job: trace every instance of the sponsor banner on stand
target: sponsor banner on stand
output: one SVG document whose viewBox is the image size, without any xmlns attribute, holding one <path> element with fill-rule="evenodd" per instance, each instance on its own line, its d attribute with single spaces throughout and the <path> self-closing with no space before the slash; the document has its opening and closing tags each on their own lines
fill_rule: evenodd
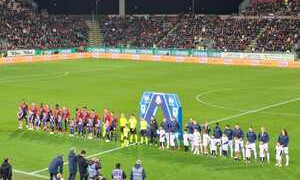
<svg viewBox="0 0 300 180">
<path fill-rule="evenodd" d="M 35 50 L 33 49 L 29 49 L 25 50 L 11 50 L 7 51 L 7 55 L 8 57 L 21 56 L 31 56 L 35 55 Z"/>
<path fill-rule="evenodd" d="M 292 53 L 248 53 L 230 52 L 223 52 L 222 54 L 221 52 L 221 57 L 225 59 L 242 59 L 259 60 L 270 60 L 287 61 L 294 61 L 295 59 L 295 55 Z"/>
</svg>

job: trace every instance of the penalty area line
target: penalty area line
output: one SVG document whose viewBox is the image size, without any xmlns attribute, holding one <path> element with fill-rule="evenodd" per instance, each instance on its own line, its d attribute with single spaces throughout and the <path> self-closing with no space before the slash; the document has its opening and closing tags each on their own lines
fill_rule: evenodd
<svg viewBox="0 0 300 180">
<path fill-rule="evenodd" d="M 93 157 L 106 154 L 119 150 L 126 148 L 124 147 L 118 147 L 111 149 L 107 150 L 94 154 L 93 153 L 92 155 L 85 157 L 89 159 Z M 49 168 L 42 168 L 44 169 L 37 170 L 30 173 L 29 174 L 37 175 L 36 174 L 49 170 L 47 169 Z M 129 147 L 135 145 L 135 142 L 134 144 L 130 144 Z M 64 165 L 68 165 L 70 163 L 64 163 Z"/>
<path fill-rule="evenodd" d="M 49 179 L 49 177 L 41 175 L 31 173 L 19 170 L 15 169 L 13 169 L 13 172 L 25 175 L 39 178 L 44 179 Z"/>
<path fill-rule="evenodd" d="M 300 100 L 300 98 L 296 98 L 292 99 L 285 101 L 277 103 L 262 107 L 257 109 L 251 110 L 244 112 L 240 113 L 227 117 L 222 118 L 214 121 L 209 122 L 209 124 L 220 122 L 232 119 L 233 118 L 234 118 L 246 115 L 255 113 L 268 109 L 276 107 L 290 103 L 295 102 Z"/>
</svg>

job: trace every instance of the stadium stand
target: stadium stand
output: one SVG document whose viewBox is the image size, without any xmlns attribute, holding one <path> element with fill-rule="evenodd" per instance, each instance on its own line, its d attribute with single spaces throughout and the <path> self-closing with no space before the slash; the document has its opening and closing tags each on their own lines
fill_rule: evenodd
<svg viewBox="0 0 300 180">
<path fill-rule="evenodd" d="M 30 49 L 35 48 L 53 48 L 72 47 L 85 46 L 87 43 L 88 29 L 84 21 L 80 19 L 69 17 L 71 16 L 65 16 L 58 18 L 48 16 L 47 13 L 39 14 L 34 14 L 27 8 L 22 3 L 22 1 L 10 0 L 0 0 L 0 30 L 1 28 L 0 37 L 0 49 L 15 49 L 26 48 Z"/>
<path fill-rule="evenodd" d="M 223 51 L 254 51 L 258 52 L 265 51 L 291 52 L 295 50 L 295 46 L 300 42 L 299 31 L 300 24 L 299 7 L 300 0 L 292 0 L 284 2 L 275 0 L 252 0 L 248 6 L 241 14 L 235 15 L 225 15 L 221 16 L 213 15 L 174 15 L 168 16 L 150 15 L 133 15 L 124 17 L 116 16 L 102 16 L 99 23 L 100 29 L 94 32 L 101 32 L 101 44 L 107 46 L 122 46 L 129 47 L 150 48 L 154 47 L 167 48 L 213 49 Z M 50 16 L 46 13 L 34 14 L 25 6 L 23 0 L 0 0 L 0 50 L 32 48 L 59 48 L 87 46 L 89 40 L 92 36 L 89 37 L 89 27 L 84 20 L 76 16 Z"/>
<path fill-rule="evenodd" d="M 250 6 L 246 9 L 247 10 L 241 14 L 247 15 L 256 16 L 277 15 L 286 15 L 284 16 L 291 15 L 299 15 L 300 13 L 300 1 L 298 0 L 288 0 L 284 1 L 272 0 L 252 0 Z"/>
<path fill-rule="evenodd" d="M 161 38 L 167 34 L 169 30 L 173 27 L 174 19 L 160 16 L 158 17 L 151 17 L 146 15 L 144 16 L 129 16 L 125 17 L 109 16 L 104 17 L 101 21 L 101 27 L 104 38 L 104 45 L 108 46 L 127 45 L 135 46 L 143 48 L 144 47 L 151 47 L 158 42 Z"/>
</svg>

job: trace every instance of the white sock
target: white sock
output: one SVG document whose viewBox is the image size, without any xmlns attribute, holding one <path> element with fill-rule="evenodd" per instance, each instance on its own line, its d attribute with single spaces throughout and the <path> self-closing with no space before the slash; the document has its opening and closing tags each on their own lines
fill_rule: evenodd
<svg viewBox="0 0 300 180">
<path fill-rule="evenodd" d="M 254 156 L 256 162 L 257 160 L 257 151 L 256 150 L 252 151 L 254 152 Z"/>
<path fill-rule="evenodd" d="M 266 154 L 267 158 L 267 162 L 270 163 L 270 153 L 268 151 Z"/>
<path fill-rule="evenodd" d="M 286 156 L 286 165 L 289 165 L 289 157 L 287 153 Z"/>
</svg>

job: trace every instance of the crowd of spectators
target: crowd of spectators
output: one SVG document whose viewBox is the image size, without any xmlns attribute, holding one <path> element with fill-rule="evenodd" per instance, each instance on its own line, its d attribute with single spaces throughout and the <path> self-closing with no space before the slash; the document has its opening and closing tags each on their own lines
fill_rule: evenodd
<svg viewBox="0 0 300 180">
<path fill-rule="evenodd" d="M 242 13 L 243 15 L 258 16 L 279 15 L 281 16 L 296 15 L 300 15 L 300 1 L 298 0 L 299 1 L 294 0 L 286 1 L 279 0 L 278 2 L 257 2 L 251 3 L 249 7 L 247 7 L 245 11 Z M 273 0 L 275 1 L 277 0 Z"/>
<path fill-rule="evenodd" d="M 165 48 L 213 49 L 224 51 L 241 51 L 248 50 L 251 44 L 251 51 L 275 51 L 288 52 L 293 51 L 295 44 L 300 42 L 299 35 L 300 19 L 298 15 L 300 11 L 299 1 L 295 0 L 281 1 L 277 3 L 263 2 L 256 2 L 251 4 L 241 16 L 191 15 L 167 16 L 152 16 L 146 15 L 121 17 L 119 16 L 103 16 L 100 21 L 103 40 L 102 44 L 106 46 L 118 46 L 148 48 L 156 47 Z M 52 48 L 58 48 L 86 46 L 88 42 L 88 28 L 86 24 L 82 19 L 72 16 L 64 16 L 56 17 L 50 16 L 46 13 L 32 14 L 31 10 L 27 8 L 22 0 L 0 0 L 0 50 L 13 49 L 25 49 L 39 48 L 43 49 Z M 267 17 L 253 17 L 251 16 L 262 15 Z M 271 15 L 288 16 L 290 17 L 278 17 Z"/>
<path fill-rule="evenodd" d="M 65 16 L 58 19 L 50 18 L 46 13 L 40 14 L 33 14 L 31 10 L 22 5 L 21 0 L 18 1 L 14 0 L 0 0 L 0 30 L 0 49 L 14 49 L 27 48 L 25 49 L 40 48 L 42 49 L 47 48 L 53 48 L 74 47 L 83 46 L 87 44 L 88 34 L 88 28 L 84 21 L 75 17 Z"/>
<path fill-rule="evenodd" d="M 268 25 L 264 28 L 266 28 L 260 36 L 257 41 L 255 50 L 258 51 L 273 51 L 290 52 L 293 50 L 295 45 L 299 42 L 300 42 L 300 33 L 299 29 L 300 25 L 300 19 L 274 19 L 269 21 Z"/>
<path fill-rule="evenodd" d="M 254 19 L 240 19 L 231 17 L 207 16 L 187 16 L 180 18 L 177 28 L 173 32 L 168 34 L 166 38 L 161 42 L 160 47 L 167 48 L 196 48 L 198 47 L 211 48 L 224 51 L 231 50 L 245 50 L 248 46 L 253 38 L 254 39 L 260 30 L 260 28 L 264 25 L 266 20 Z"/>
<path fill-rule="evenodd" d="M 100 23 L 103 36 L 104 40 L 104 45 L 109 46 L 117 46 L 121 45 L 126 46 L 134 46 L 143 48 L 146 47 L 152 47 L 156 43 L 168 33 L 175 23 L 172 18 L 161 17 L 149 16 L 128 16 L 124 17 L 112 16 L 107 16 L 102 19 Z"/>
</svg>

